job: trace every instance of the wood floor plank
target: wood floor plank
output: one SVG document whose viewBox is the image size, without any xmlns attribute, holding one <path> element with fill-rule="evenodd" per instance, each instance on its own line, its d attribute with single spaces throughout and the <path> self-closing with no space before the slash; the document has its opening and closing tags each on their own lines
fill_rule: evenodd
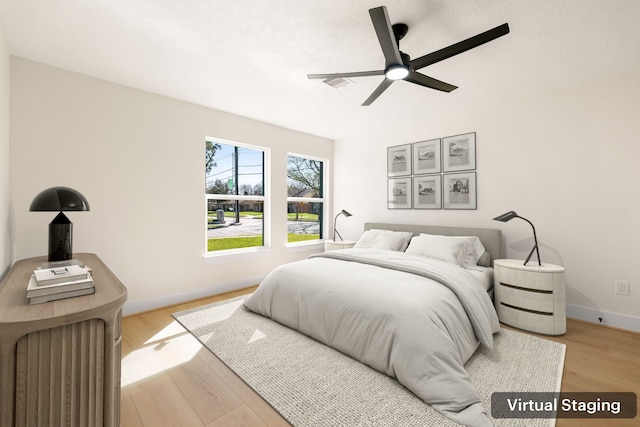
<svg viewBox="0 0 640 427">
<path fill-rule="evenodd" d="M 190 361 L 172 369 L 169 373 L 174 381 L 182 392 L 202 421 L 206 424 L 211 422 L 242 405 L 242 400 L 201 357 L 193 357 Z M 205 353 L 211 353 L 204 347 L 200 352 Z"/>
<path fill-rule="evenodd" d="M 200 344 L 179 326 L 172 317 L 172 313 L 209 304 L 249 293 L 256 288 L 253 287 L 123 318 L 123 365 L 136 363 L 139 358 L 150 368 L 148 375 L 142 375 L 130 384 L 122 386 L 122 427 L 155 426 L 174 426 L 241 427 L 286 427 L 290 425 L 279 414 L 212 353 Z M 567 348 L 562 385 L 563 392 L 588 391 L 616 391 L 633 392 L 640 397 L 640 334 L 567 318 L 567 333 L 560 336 L 533 335 L 566 344 Z M 640 427 L 640 417 L 635 419 L 558 419 L 555 427 Z"/>
<path fill-rule="evenodd" d="M 143 427 L 143 424 L 138 413 L 133 399 L 128 389 L 124 389 L 121 393 L 121 405 L 120 409 L 121 413 L 121 426 L 134 427 Z"/>
<path fill-rule="evenodd" d="M 152 377 L 127 387 L 129 393 L 134 402 L 143 426 L 147 427 L 170 426 L 185 426 L 196 427 L 204 425 L 188 401 L 167 372 L 163 372 Z"/>
<path fill-rule="evenodd" d="M 216 420 L 208 424 L 207 427 L 269 427 L 245 404 L 228 412 Z"/>
</svg>

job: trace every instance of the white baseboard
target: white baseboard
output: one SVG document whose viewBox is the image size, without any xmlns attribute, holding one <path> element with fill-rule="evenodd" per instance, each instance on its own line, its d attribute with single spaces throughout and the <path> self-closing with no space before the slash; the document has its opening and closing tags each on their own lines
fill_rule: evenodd
<svg viewBox="0 0 640 427">
<path fill-rule="evenodd" d="M 265 276 L 258 276 L 256 277 L 244 278 L 240 280 L 218 284 L 210 286 L 152 298 L 143 300 L 128 301 L 124 304 L 122 312 L 123 316 L 131 315 L 160 308 L 191 301 L 240 289 L 246 288 L 258 284 L 263 280 Z"/>
<path fill-rule="evenodd" d="M 585 321 L 593 323 L 606 325 L 622 329 L 640 332 L 640 317 L 631 316 L 584 307 L 567 305 L 566 310 L 567 317 Z"/>
</svg>

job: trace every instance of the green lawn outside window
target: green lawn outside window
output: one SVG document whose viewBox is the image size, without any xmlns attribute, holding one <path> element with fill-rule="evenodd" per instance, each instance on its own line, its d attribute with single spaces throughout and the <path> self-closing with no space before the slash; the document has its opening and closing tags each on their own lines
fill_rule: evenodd
<svg viewBox="0 0 640 427">
<path fill-rule="evenodd" d="M 262 246 L 262 236 L 258 235 L 254 236 L 228 237 L 212 238 L 208 239 L 208 251 L 214 251 Z M 288 234 L 288 242 L 297 242 L 311 240 L 319 240 L 319 234 Z"/>
</svg>

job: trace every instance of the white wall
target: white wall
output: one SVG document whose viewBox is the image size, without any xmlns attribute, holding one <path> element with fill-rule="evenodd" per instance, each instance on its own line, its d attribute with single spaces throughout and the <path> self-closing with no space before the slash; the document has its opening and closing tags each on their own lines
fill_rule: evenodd
<svg viewBox="0 0 640 427">
<path fill-rule="evenodd" d="M 329 159 L 333 157 L 332 141 L 156 95 L 18 58 L 12 56 L 11 179 L 13 212 L 16 234 L 14 249 L 16 259 L 47 254 L 47 226 L 55 213 L 27 211 L 32 200 L 43 189 L 53 186 L 69 186 L 81 192 L 90 202 L 91 212 L 71 212 L 67 215 L 74 224 L 73 251 L 97 253 L 129 289 L 126 313 L 254 284 L 277 265 L 303 257 L 320 249 L 294 250 L 286 247 L 286 155 L 291 152 Z M 269 148 L 272 161 L 272 203 L 270 215 L 273 219 L 273 248 L 266 254 L 252 257 L 226 258 L 212 262 L 203 258 L 205 233 L 204 170 L 204 141 L 207 136 Z"/>
<path fill-rule="evenodd" d="M 9 169 L 10 121 L 10 58 L 6 44 L 2 27 L 0 25 L 0 279 L 4 276 L 10 265 L 10 244 L 11 240 L 10 225 L 10 204 Z"/>
<path fill-rule="evenodd" d="M 344 238 L 358 238 L 364 221 L 376 221 L 499 228 L 504 232 L 508 257 L 524 259 L 532 246 L 531 227 L 523 221 L 497 222 L 490 219 L 512 209 L 535 224 L 543 262 L 565 265 L 567 273 L 567 301 L 570 315 L 593 321 L 602 316 L 606 323 L 640 330 L 640 263 L 638 259 L 640 192 L 637 188 L 640 181 L 640 69 L 630 72 L 503 104 L 485 100 L 466 110 L 438 117 L 432 117 L 387 132 L 336 141 L 334 180 L 336 184 L 335 209 L 348 209 L 354 217 L 341 220 L 339 227 Z M 386 147 L 473 131 L 477 133 L 478 210 L 473 211 L 386 210 Z M 614 280 L 630 281 L 630 296 L 614 295 Z"/>
</svg>

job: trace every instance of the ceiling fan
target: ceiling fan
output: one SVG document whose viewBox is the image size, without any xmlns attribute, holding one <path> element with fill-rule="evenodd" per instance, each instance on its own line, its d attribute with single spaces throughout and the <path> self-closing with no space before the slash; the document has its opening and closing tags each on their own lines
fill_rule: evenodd
<svg viewBox="0 0 640 427">
<path fill-rule="evenodd" d="M 386 76 L 384 80 L 364 102 L 361 106 L 368 106 L 375 100 L 396 80 L 403 80 L 433 89 L 448 92 L 455 90 L 457 86 L 446 83 L 417 72 L 417 70 L 459 54 L 493 40 L 509 33 L 509 27 L 506 23 L 482 33 L 413 60 L 405 53 L 399 50 L 399 42 L 408 33 L 408 25 L 400 23 L 391 25 L 385 5 L 368 10 L 385 58 L 385 70 L 324 74 L 308 74 L 308 79 L 330 79 L 381 75 Z"/>
</svg>

